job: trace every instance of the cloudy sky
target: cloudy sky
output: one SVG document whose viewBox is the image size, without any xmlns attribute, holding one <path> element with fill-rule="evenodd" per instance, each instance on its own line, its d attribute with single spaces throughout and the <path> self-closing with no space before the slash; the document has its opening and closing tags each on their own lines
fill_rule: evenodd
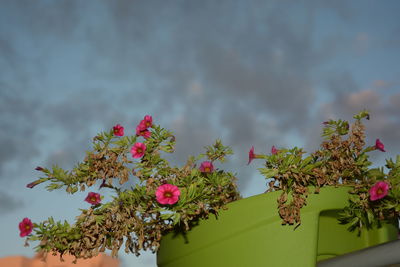
<svg viewBox="0 0 400 267">
<path fill-rule="evenodd" d="M 82 159 L 94 135 L 119 123 L 131 132 L 146 113 L 152 115 L 156 123 L 175 132 L 177 143 L 173 164 L 183 164 L 187 156 L 194 155 L 219 137 L 236 152 L 223 167 L 236 173 L 240 190 L 245 197 L 264 192 L 265 181 L 255 170 L 261 163 L 246 166 L 248 149 L 254 144 L 257 152 L 269 152 L 272 145 L 279 147 L 304 146 L 309 151 L 319 146 L 321 122 L 331 118 L 350 119 L 355 112 L 365 108 L 371 111 L 371 119 L 367 124 L 369 144 L 379 137 L 387 147 L 387 154 L 375 152 L 371 154 L 378 164 L 400 151 L 400 34 L 400 1 L 346 0 L 324 1 L 230 1 L 30 1 L 2 0 L 0 12 L 0 203 L 0 257 L 18 254 L 33 256 L 33 248 L 24 248 L 16 225 L 24 216 L 40 222 L 49 216 L 72 221 L 81 207 L 88 208 L 84 201 L 85 194 L 68 195 L 64 192 L 46 192 L 42 186 L 29 190 L 24 186 L 37 177 L 36 166 L 50 166 L 56 163 L 65 168 L 71 168 Z M 138 259 L 121 251 L 121 258 L 126 266 L 155 266 L 155 255 L 147 254 Z"/>
</svg>

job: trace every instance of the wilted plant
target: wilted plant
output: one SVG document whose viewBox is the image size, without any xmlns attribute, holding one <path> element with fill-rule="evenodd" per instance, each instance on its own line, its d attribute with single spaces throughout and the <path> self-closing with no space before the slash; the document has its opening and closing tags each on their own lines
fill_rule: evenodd
<svg viewBox="0 0 400 267">
<path fill-rule="evenodd" d="M 330 120 L 323 123 L 324 127 L 322 135 L 325 139 L 318 150 L 305 157 L 303 149 L 295 147 L 291 149 L 280 148 L 279 150 L 273 146 L 269 155 L 263 155 L 255 154 L 253 146 L 249 152 L 249 163 L 256 158 L 266 159 L 265 166 L 259 170 L 268 181 L 269 187 L 268 191 L 282 190 L 278 203 L 279 215 L 282 219 L 282 224 L 296 224 L 297 226 L 301 223 L 300 210 L 307 202 L 307 196 L 311 193 L 319 193 L 320 188 L 326 186 L 347 186 L 351 188 L 349 192 L 349 205 L 341 212 L 339 220 L 341 224 L 348 224 L 350 232 L 358 229 L 358 233 L 364 227 L 368 229 L 374 226 L 380 227 L 382 222 L 396 223 L 400 213 L 400 156 L 396 157 L 396 162 L 391 159 L 386 160 L 386 172 L 383 167 L 372 168 L 368 153 L 375 150 L 385 151 L 383 143 L 377 138 L 374 146 L 365 146 L 365 129 L 361 119 L 369 119 L 369 113 L 365 110 L 354 116 L 355 121 L 350 127 L 348 121 L 338 120 Z"/>
<path fill-rule="evenodd" d="M 154 124 L 151 116 L 146 115 L 136 128 L 136 135 L 124 137 L 124 127 L 118 124 L 109 131 L 101 133 L 93 138 L 93 150 L 87 153 L 85 159 L 70 171 L 54 166 L 50 169 L 39 167 L 35 169 L 44 173 L 43 177 L 27 185 L 30 188 L 45 182 L 49 183 L 46 188 L 50 191 L 63 188 L 69 193 L 73 194 L 79 190 L 83 191 L 100 183 L 101 190 L 111 190 L 115 193 L 109 203 L 101 203 L 102 197 L 99 193 L 89 192 L 85 200 L 92 205 L 89 209 L 82 209 L 75 223 L 71 225 L 67 222 L 55 222 L 52 217 L 42 223 L 32 223 L 27 217 L 19 224 L 21 236 L 28 236 L 27 241 L 41 241 L 36 250 L 43 253 L 48 252 L 73 255 L 77 258 L 90 258 L 108 249 L 116 256 L 120 248 L 125 244 L 125 251 L 139 255 L 141 250 L 157 251 L 162 235 L 176 229 L 186 231 L 190 229 L 193 222 L 202 218 L 207 218 L 210 214 L 215 214 L 228 203 L 241 198 L 234 182 L 236 178 L 230 173 L 214 168 L 213 163 L 217 161 L 223 162 L 226 156 L 232 153 L 231 149 L 222 145 L 218 139 L 213 146 L 206 147 L 206 153 L 195 157 L 190 157 L 184 167 L 172 167 L 162 156 L 162 152 L 170 153 L 174 151 L 175 138 L 172 133 Z M 122 189 L 121 185 L 131 180 L 137 183 L 129 189 Z M 196 162 L 204 158 L 208 158 L 197 167 Z M 143 142 L 138 142 L 138 138 L 144 138 Z"/>
</svg>

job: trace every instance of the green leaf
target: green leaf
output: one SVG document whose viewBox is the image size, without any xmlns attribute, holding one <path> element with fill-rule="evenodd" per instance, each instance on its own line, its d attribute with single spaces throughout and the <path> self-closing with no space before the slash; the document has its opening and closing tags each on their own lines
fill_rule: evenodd
<svg viewBox="0 0 400 267">
<path fill-rule="evenodd" d="M 259 170 L 261 174 L 265 176 L 267 178 L 271 178 L 275 176 L 279 173 L 279 170 L 277 169 L 272 169 L 262 168 L 257 169 Z"/>
<path fill-rule="evenodd" d="M 375 217 L 371 210 L 367 210 L 367 217 L 369 224 L 373 224 L 374 220 L 374 216 Z"/>
<path fill-rule="evenodd" d="M 359 202 L 360 200 L 359 195 L 355 194 L 350 194 L 349 197 L 349 201 L 355 203 Z"/>
<path fill-rule="evenodd" d="M 313 160 L 313 156 L 309 156 L 305 158 L 302 162 L 300 166 L 302 168 L 307 167 L 308 164 Z"/>
<path fill-rule="evenodd" d="M 174 213 L 163 213 L 165 214 L 161 214 L 160 217 L 161 219 L 166 220 L 173 218 L 171 217 L 174 216 Z"/>
<path fill-rule="evenodd" d="M 397 204 L 395 207 L 395 211 L 398 212 L 400 212 L 400 204 Z"/>
<path fill-rule="evenodd" d="M 354 119 L 361 120 L 362 118 L 366 118 L 369 119 L 369 115 L 370 116 L 368 111 L 366 110 L 364 110 L 353 116 Z"/>
<path fill-rule="evenodd" d="M 352 227 L 353 226 L 359 223 L 359 218 L 358 217 L 354 217 L 349 223 Z"/>
<path fill-rule="evenodd" d="M 175 214 L 174 213 L 172 218 L 173 220 L 173 225 L 177 225 L 179 222 L 180 224 L 181 214 L 177 212 Z"/>
<path fill-rule="evenodd" d="M 395 165 L 392 159 L 386 159 L 386 166 L 388 169 L 392 169 L 396 166 Z"/>
</svg>

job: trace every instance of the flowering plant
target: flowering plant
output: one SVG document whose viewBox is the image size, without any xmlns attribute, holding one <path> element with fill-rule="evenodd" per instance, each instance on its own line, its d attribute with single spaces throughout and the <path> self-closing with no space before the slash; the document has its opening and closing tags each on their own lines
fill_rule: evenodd
<svg viewBox="0 0 400 267">
<path fill-rule="evenodd" d="M 43 177 L 27 185 L 30 189 L 46 181 L 48 191 L 64 188 L 70 194 L 95 186 L 98 181 L 102 190 L 112 190 L 114 194 L 110 202 L 102 203 L 102 194 L 90 191 L 84 200 L 92 205 L 87 209 L 83 209 L 73 226 L 66 222 L 56 222 L 52 218 L 40 223 L 33 223 L 26 217 L 20 224 L 21 237 L 28 236 L 27 241 L 41 240 L 36 248 L 40 253 L 48 252 L 73 255 L 77 258 L 90 258 L 107 249 L 112 250 L 112 256 L 116 256 L 118 251 L 125 243 L 125 251 L 139 255 L 140 250 L 157 251 L 162 235 L 173 230 L 188 231 L 196 220 L 208 217 L 210 213 L 217 215 L 219 209 L 224 208 L 226 204 L 240 198 L 236 185 L 235 178 L 231 173 L 215 168 L 213 164 L 217 161 L 223 162 L 226 156 L 232 153 L 231 149 L 222 145 L 218 139 L 213 146 L 206 147 L 206 153 L 195 157 L 190 157 L 184 167 L 171 167 L 166 159 L 162 158 L 162 152 L 170 153 L 174 151 L 175 138 L 172 133 L 154 124 L 151 116 L 146 115 L 136 128 L 136 134 L 132 136 L 124 136 L 124 127 L 118 124 L 108 132 L 103 132 L 93 138 L 93 150 L 87 153 L 85 159 L 70 171 L 54 166 L 50 169 L 39 167 L 35 169 L 43 173 Z M 121 185 L 132 179 L 136 183 L 129 189 L 123 189 Z M 196 162 L 203 158 L 208 158 L 197 167 Z M 117 178 L 119 186 L 114 185 Z M 139 138 L 145 139 L 139 142 Z"/>
<path fill-rule="evenodd" d="M 305 157 L 303 149 L 295 147 L 291 149 L 282 148 L 278 149 L 273 146 L 269 155 L 257 155 L 253 146 L 249 152 L 249 163 L 254 159 L 265 159 L 265 167 L 258 169 L 268 181 L 269 187 L 268 191 L 283 190 L 278 200 L 278 209 L 283 224 L 301 224 L 300 211 L 307 202 L 307 197 L 310 191 L 317 194 L 322 186 L 350 186 L 348 205 L 340 214 L 339 223 L 348 224 L 350 231 L 358 230 L 358 234 L 363 227 L 369 229 L 375 226 L 380 227 L 382 222 L 396 223 L 400 213 L 400 156 L 398 155 L 395 161 L 391 159 L 386 160 L 386 172 L 383 167 L 371 168 L 372 162 L 370 162 L 368 153 L 377 150 L 385 153 L 385 148 L 380 139 L 376 139 L 375 145 L 365 146 L 365 128 L 361 120 L 370 118 L 368 111 L 363 111 L 354 116 L 355 121 L 350 127 L 348 121 L 338 120 L 331 120 L 324 122 L 324 128 L 322 134 L 324 140 L 318 150 Z"/>
<path fill-rule="evenodd" d="M 190 157 L 183 167 L 171 167 L 166 159 L 161 157 L 162 152 L 173 153 L 175 140 L 172 133 L 154 124 L 151 116 L 146 115 L 136 128 L 136 134 L 132 136 L 124 136 L 124 127 L 118 124 L 112 130 L 97 135 L 93 140 L 93 151 L 88 152 L 84 160 L 71 171 L 66 171 L 56 166 L 51 169 L 39 167 L 35 169 L 44 173 L 43 177 L 27 185 L 30 188 L 48 181 L 47 189 L 51 191 L 65 187 L 67 192 L 73 194 L 79 190 L 83 191 L 100 181 L 100 188 L 112 190 L 115 194 L 110 202 L 102 203 L 102 194 L 90 191 L 84 200 L 93 206 L 88 209 L 83 209 L 75 224 L 56 222 L 51 218 L 41 223 L 33 223 L 26 217 L 19 225 L 21 237 L 28 236 L 27 241 L 41 240 L 40 244 L 36 247 L 38 251 L 73 255 L 77 258 L 89 258 L 110 248 L 114 257 L 125 242 L 125 252 L 132 252 L 139 256 L 140 249 L 157 251 L 162 235 L 175 230 L 188 231 L 197 220 L 208 217 L 210 213 L 217 215 L 219 209 L 224 208 L 227 203 L 240 199 L 232 174 L 215 168 L 214 164 L 217 160 L 223 162 L 226 156 L 232 153 L 231 149 L 222 145 L 218 139 L 213 146 L 206 147 L 206 153 L 195 157 Z M 348 205 L 340 214 L 339 223 L 349 224 L 349 231 L 360 230 L 364 227 L 368 229 L 386 223 L 394 223 L 400 214 L 400 155 L 394 161 L 390 159 L 386 160 L 387 171 L 382 167 L 371 167 L 368 153 L 378 150 L 385 153 L 385 145 L 377 138 L 374 145 L 365 146 L 365 128 L 361 120 L 369 118 L 369 112 L 363 111 L 354 116 L 355 122 L 350 126 L 349 122 L 341 120 L 330 120 L 325 122 L 322 134 L 324 140 L 319 149 L 305 157 L 303 149 L 295 147 L 290 149 L 272 147 L 270 155 L 256 154 L 253 146 L 249 152 L 249 164 L 255 159 L 265 159 L 265 165 L 258 170 L 267 180 L 269 191 L 282 190 L 278 202 L 278 212 L 283 224 L 301 224 L 300 209 L 307 204 L 307 196 L 311 193 L 319 193 L 321 186 L 345 186 L 350 187 Z M 120 186 L 132 178 L 137 182 L 129 190 L 114 185 L 114 180 L 118 178 Z M 198 167 L 195 163 L 206 157 Z"/>
</svg>

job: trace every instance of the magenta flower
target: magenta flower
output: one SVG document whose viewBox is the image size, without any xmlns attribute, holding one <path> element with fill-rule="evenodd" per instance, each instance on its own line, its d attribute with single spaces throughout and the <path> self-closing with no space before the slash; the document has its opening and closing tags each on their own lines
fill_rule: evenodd
<svg viewBox="0 0 400 267">
<path fill-rule="evenodd" d="M 24 237 L 28 235 L 32 232 L 33 228 L 33 225 L 30 219 L 29 218 L 25 218 L 19 223 L 20 237 Z"/>
<path fill-rule="evenodd" d="M 277 150 L 275 146 L 272 146 L 271 150 L 271 154 L 275 155 L 279 152 L 278 148 Z"/>
<path fill-rule="evenodd" d="M 153 122 L 152 117 L 153 116 L 147 115 L 146 115 L 142 121 L 139 123 L 142 124 L 147 128 L 152 127 Z"/>
<path fill-rule="evenodd" d="M 376 139 L 375 149 L 380 150 L 380 151 L 385 152 L 384 145 L 379 139 Z"/>
<path fill-rule="evenodd" d="M 385 197 L 388 193 L 389 189 L 389 185 L 387 182 L 383 181 L 377 181 L 375 185 L 370 188 L 369 192 L 370 196 L 370 200 L 373 201 L 381 199 Z"/>
<path fill-rule="evenodd" d="M 123 127 L 119 124 L 117 124 L 117 125 L 113 127 L 113 129 L 114 135 L 119 136 L 123 136 L 124 134 L 124 127 Z"/>
<path fill-rule="evenodd" d="M 142 143 L 138 142 L 133 145 L 131 149 L 131 153 L 133 158 L 141 158 L 144 154 L 146 150 L 146 145 Z"/>
<path fill-rule="evenodd" d="M 97 193 L 93 192 L 89 192 L 86 198 L 85 197 L 85 201 L 93 205 L 96 205 L 100 203 L 101 201 L 101 195 Z"/>
<path fill-rule="evenodd" d="M 209 161 L 205 161 L 203 162 L 202 162 L 200 167 L 199 168 L 201 172 L 205 173 L 209 173 L 213 172 L 214 168 L 213 164 L 211 164 L 213 163 Z"/>
<path fill-rule="evenodd" d="M 151 132 L 146 128 L 144 123 L 140 123 L 136 128 L 136 135 L 138 136 L 142 136 L 147 139 L 148 138 L 151 136 Z"/>
<path fill-rule="evenodd" d="M 168 184 L 163 184 L 157 188 L 156 193 L 155 192 L 157 202 L 164 205 L 166 204 L 171 205 L 176 203 L 179 199 L 179 197 L 181 193 L 178 187 L 174 185 Z"/>
<path fill-rule="evenodd" d="M 255 157 L 256 159 L 256 156 L 254 152 L 254 146 L 252 146 L 249 152 L 249 157 L 248 166 Z"/>
</svg>

